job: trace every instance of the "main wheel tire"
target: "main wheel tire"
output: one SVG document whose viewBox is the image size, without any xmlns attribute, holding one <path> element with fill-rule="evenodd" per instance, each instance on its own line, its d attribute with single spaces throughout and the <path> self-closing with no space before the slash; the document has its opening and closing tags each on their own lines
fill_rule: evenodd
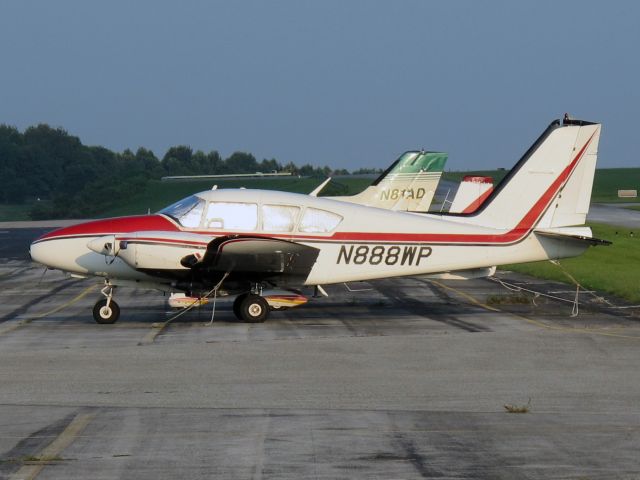
<svg viewBox="0 0 640 480">
<path fill-rule="evenodd" d="M 239 307 L 241 319 L 248 323 L 261 323 L 265 321 L 270 310 L 268 303 L 263 297 L 253 294 L 249 294 L 240 302 Z"/>
<path fill-rule="evenodd" d="M 244 320 L 241 313 L 241 304 L 244 299 L 249 295 L 247 292 L 236 297 L 233 304 L 233 310 L 234 314 L 238 320 Z"/>
<path fill-rule="evenodd" d="M 107 308 L 107 298 L 97 301 L 93 309 L 93 316 L 97 324 L 111 324 L 115 323 L 118 319 L 120 314 L 120 309 L 118 305 L 115 301 L 111 300 Z"/>
</svg>

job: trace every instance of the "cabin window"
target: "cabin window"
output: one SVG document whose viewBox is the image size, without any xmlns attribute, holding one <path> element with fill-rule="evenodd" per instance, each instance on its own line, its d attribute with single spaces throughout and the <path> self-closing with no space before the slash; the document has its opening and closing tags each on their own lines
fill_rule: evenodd
<svg viewBox="0 0 640 480">
<path fill-rule="evenodd" d="M 262 205 L 262 214 L 263 230 L 271 232 L 289 232 L 293 231 L 300 209 L 301 208 L 295 206 L 275 205 Z"/>
<path fill-rule="evenodd" d="M 258 211 L 257 204 L 252 203 L 211 202 L 208 209 L 205 220 L 205 228 L 232 230 L 256 230 L 258 222 Z"/>
<path fill-rule="evenodd" d="M 196 228 L 200 226 L 201 219 L 205 204 L 204 200 L 194 195 L 177 202 L 167 207 L 159 212 L 172 218 L 185 228 Z"/>
<path fill-rule="evenodd" d="M 334 230 L 342 220 L 341 216 L 334 213 L 313 208 L 307 208 L 300 223 L 299 229 L 301 232 L 314 233 L 328 233 Z"/>
</svg>

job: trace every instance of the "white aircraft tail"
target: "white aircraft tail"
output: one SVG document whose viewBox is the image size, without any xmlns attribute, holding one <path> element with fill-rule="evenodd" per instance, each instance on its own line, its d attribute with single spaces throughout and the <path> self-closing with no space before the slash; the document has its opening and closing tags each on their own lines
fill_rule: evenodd
<svg viewBox="0 0 640 480">
<path fill-rule="evenodd" d="M 507 230 L 526 230 L 534 227 L 549 228 L 583 224 L 588 210 L 596 163 L 599 138 L 601 128 L 600 124 L 576 120 L 565 120 L 562 124 L 556 119 L 543 133 L 508 174 L 496 187 L 484 202 L 473 214 L 448 214 L 454 216 L 459 215 L 460 221 Z"/>
<path fill-rule="evenodd" d="M 410 151 L 405 153 L 397 160 L 367 188 L 360 193 L 352 196 L 328 197 L 336 200 L 398 211 L 421 212 L 427 212 L 430 206 L 447 159 L 447 154 L 440 152 Z"/>
<path fill-rule="evenodd" d="M 589 209 L 597 158 L 597 154 L 600 131 L 600 127 L 598 124 L 590 135 L 586 129 L 577 140 L 589 141 L 587 137 L 593 135 L 590 144 L 567 181 L 556 196 L 537 226 L 541 228 L 545 228 L 584 225 Z"/>
<path fill-rule="evenodd" d="M 453 213 L 464 213 L 466 214 L 475 212 L 484 202 L 489 196 L 493 190 L 494 186 L 492 177 L 468 175 L 464 177 L 457 190 L 448 212 Z"/>
</svg>

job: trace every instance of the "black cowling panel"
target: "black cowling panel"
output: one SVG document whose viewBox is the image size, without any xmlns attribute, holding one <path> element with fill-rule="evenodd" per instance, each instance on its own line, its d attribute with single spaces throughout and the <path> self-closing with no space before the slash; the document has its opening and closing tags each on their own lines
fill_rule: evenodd
<svg viewBox="0 0 640 480">
<path fill-rule="evenodd" d="M 208 245 L 206 253 L 202 259 L 198 259 L 192 256 L 185 257 L 182 261 L 183 265 L 191 268 L 195 273 L 205 277 L 228 272 L 235 278 L 245 278 L 252 281 L 256 281 L 269 278 L 278 278 L 280 282 L 287 282 L 295 279 L 299 281 L 306 279 L 315 263 L 319 253 L 318 249 L 289 241 L 264 237 L 236 236 L 229 236 L 216 238 Z"/>
</svg>

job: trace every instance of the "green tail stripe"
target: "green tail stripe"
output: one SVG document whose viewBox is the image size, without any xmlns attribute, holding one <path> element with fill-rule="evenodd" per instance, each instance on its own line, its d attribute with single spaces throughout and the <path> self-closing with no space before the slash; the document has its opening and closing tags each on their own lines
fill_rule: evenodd
<svg viewBox="0 0 640 480">
<path fill-rule="evenodd" d="M 443 152 L 407 152 L 401 156 L 396 165 L 389 174 L 406 173 L 431 172 L 442 172 L 448 158 L 448 154 Z"/>
</svg>

